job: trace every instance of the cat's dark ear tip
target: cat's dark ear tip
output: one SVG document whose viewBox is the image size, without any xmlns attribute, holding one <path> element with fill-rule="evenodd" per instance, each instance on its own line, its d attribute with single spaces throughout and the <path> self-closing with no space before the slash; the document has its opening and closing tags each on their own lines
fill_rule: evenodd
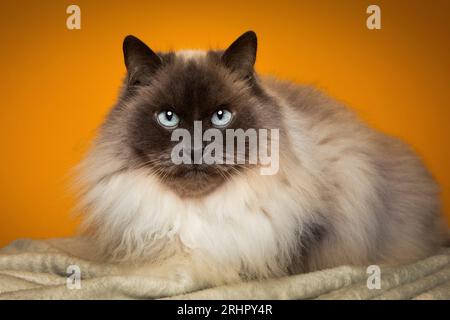
<svg viewBox="0 0 450 320">
<path fill-rule="evenodd" d="M 123 46 L 125 47 L 133 43 L 140 42 L 140 40 L 136 37 L 132 35 L 128 35 L 124 38 L 123 42 Z"/>
<path fill-rule="evenodd" d="M 256 33 L 252 30 L 250 30 L 244 33 L 240 36 L 241 39 L 245 38 L 251 40 L 253 42 L 257 42 L 257 37 Z"/>
<path fill-rule="evenodd" d="M 255 38 L 256 40 L 257 36 L 256 33 L 254 32 L 256 31 L 250 30 L 246 31 L 242 36 L 245 36 L 251 38 Z"/>
</svg>

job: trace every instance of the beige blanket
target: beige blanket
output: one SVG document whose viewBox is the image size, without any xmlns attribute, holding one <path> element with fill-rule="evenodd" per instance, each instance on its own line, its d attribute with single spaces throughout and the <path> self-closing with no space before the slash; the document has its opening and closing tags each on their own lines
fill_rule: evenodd
<svg viewBox="0 0 450 320">
<path fill-rule="evenodd" d="M 369 277 L 375 274 L 368 274 L 366 268 L 343 266 L 326 270 L 283 278 L 218 287 L 195 291 L 183 284 L 152 277 L 121 275 L 121 267 L 116 265 L 92 263 L 84 253 L 89 251 L 89 242 L 80 238 L 67 238 L 42 241 L 30 240 L 18 240 L 0 250 L 0 299 L 133 299 L 137 298 L 202 299 L 383 299 L 450 299 L 450 248 L 443 249 L 438 254 L 412 264 L 393 268 L 380 266 L 381 289 L 374 288 L 369 289 L 367 285 Z M 81 272 L 81 279 L 78 283 L 75 278 L 78 274 L 68 266 L 76 266 Z M 376 280 L 372 276 L 368 282 L 376 287 Z"/>
</svg>

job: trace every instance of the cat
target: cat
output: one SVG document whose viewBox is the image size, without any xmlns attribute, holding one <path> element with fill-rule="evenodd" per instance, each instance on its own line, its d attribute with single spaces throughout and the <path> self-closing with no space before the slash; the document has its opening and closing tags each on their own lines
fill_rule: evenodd
<svg viewBox="0 0 450 320">
<path fill-rule="evenodd" d="M 88 154 L 80 166 L 80 207 L 84 213 L 83 225 L 86 234 L 93 239 L 100 259 L 136 266 L 138 272 L 191 282 L 201 287 L 308 272 L 343 265 L 400 264 L 427 256 L 439 248 L 446 229 L 440 211 L 439 188 L 419 158 L 402 142 L 368 127 L 344 106 L 313 88 L 258 75 L 255 70 L 257 36 L 251 30 L 242 35 L 225 50 L 200 51 L 196 50 L 156 53 L 135 36 L 127 36 L 122 44 L 127 72 L 118 101 L 106 118 Z M 204 129 L 279 129 L 279 157 L 279 171 L 272 175 L 263 175 L 258 172 L 259 165 L 241 164 L 175 165 L 170 156 L 175 143 L 170 137 L 175 127 L 192 131 L 194 121 L 201 121 Z"/>
</svg>

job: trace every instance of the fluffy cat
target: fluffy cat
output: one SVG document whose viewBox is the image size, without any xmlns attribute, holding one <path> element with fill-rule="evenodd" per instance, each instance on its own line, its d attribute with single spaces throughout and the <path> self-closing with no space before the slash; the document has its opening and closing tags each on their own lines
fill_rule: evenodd
<svg viewBox="0 0 450 320">
<path fill-rule="evenodd" d="M 140 266 L 136 271 L 173 279 L 181 279 L 203 286 L 286 275 L 343 265 L 398 264 L 426 256 L 440 245 L 445 228 L 441 218 L 438 186 L 417 156 L 403 143 L 374 130 L 362 123 L 345 107 L 312 88 L 258 76 L 254 71 L 257 43 L 256 34 L 250 31 L 243 34 L 224 51 L 188 51 L 156 53 L 135 37 L 126 36 L 123 46 L 127 75 L 117 103 L 110 112 L 102 126 L 91 150 L 81 165 L 82 190 L 80 204 L 85 213 L 84 228 L 95 241 L 100 258 Z M 210 118 L 229 111 L 234 118 L 226 128 L 279 128 L 279 171 L 274 175 L 262 175 L 257 171 L 258 165 L 174 165 L 170 156 L 175 142 L 171 141 L 171 129 L 158 121 L 160 115 L 167 122 L 180 121 L 175 125 L 191 131 L 193 120 L 201 121 L 205 129 L 213 127 Z"/>
</svg>

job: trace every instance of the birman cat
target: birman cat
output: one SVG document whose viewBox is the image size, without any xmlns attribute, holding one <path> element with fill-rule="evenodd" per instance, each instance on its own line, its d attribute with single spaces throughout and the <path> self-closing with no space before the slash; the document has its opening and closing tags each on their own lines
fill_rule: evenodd
<svg viewBox="0 0 450 320">
<path fill-rule="evenodd" d="M 134 36 L 126 36 L 123 46 L 127 74 L 118 100 L 101 127 L 91 149 L 80 167 L 81 194 L 80 205 L 84 214 L 84 230 L 94 241 L 99 259 L 135 266 L 137 272 L 178 281 L 187 281 L 200 287 L 307 272 L 343 265 L 396 264 L 408 262 L 429 255 L 441 245 L 445 228 L 440 213 L 439 188 L 419 158 L 405 143 L 368 127 L 344 106 L 313 88 L 258 75 L 255 71 L 257 36 L 250 30 L 242 35 L 225 50 L 156 52 Z M 278 137 L 269 137 L 266 146 L 279 145 L 279 169 L 273 174 L 260 174 L 261 163 L 174 164 L 172 151 L 177 143 L 172 136 L 175 130 L 193 133 L 195 122 L 200 122 L 203 131 L 210 129 L 223 134 L 229 129 L 277 129 Z M 203 144 L 193 152 L 206 151 Z M 244 151 L 251 150 L 247 143 Z"/>
</svg>

